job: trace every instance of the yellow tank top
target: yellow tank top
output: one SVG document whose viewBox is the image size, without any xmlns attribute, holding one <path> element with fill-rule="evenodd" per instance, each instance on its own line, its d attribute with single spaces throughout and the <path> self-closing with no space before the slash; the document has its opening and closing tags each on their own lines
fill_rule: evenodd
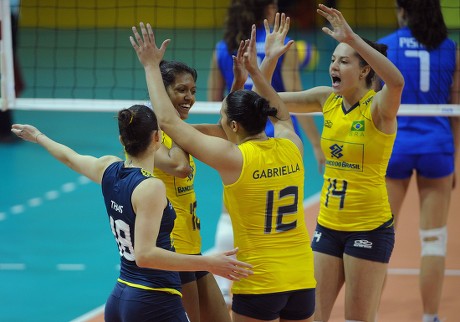
<svg viewBox="0 0 460 322">
<path fill-rule="evenodd" d="M 243 167 L 241 175 L 235 183 L 228 185 L 224 185 L 224 203 L 231 217 L 234 235 L 234 245 L 239 248 L 237 259 L 253 265 L 254 275 L 233 283 L 232 292 L 236 294 L 263 294 L 310 288 L 314 288 L 316 284 L 313 273 L 313 256 L 310 244 L 310 240 L 304 219 L 303 205 L 304 187 L 304 170 L 302 157 L 298 148 L 290 140 L 284 139 L 270 138 L 265 141 L 249 141 L 239 145 L 243 158 Z"/>
<path fill-rule="evenodd" d="M 326 158 L 324 182 L 322 189 L 320 210 L 318 218 L 319 224 L 328 228 L 341 231 L 363 231 L 375 229 L 392 218 L 385 182 L 385 177 L 396 134 L 386 134 L 378 130 L 373 123 L 371 112 L 371 105 L 375 92 L 371 89 L 360 101 L 347 112 L 342 108 L 342 97 L 332 93 L 323 106 L 324 123 L 321 140 L 321 146 Z"/>
<path fill-rule="evenodd" d="M 190 155 L 190 165 L 194 171 L 186 178 L 179 178 L 168 174 L 156 168 L 154 170 L 154 175 L 163 181 L 166 187 L 167 198 L 170 200 L 176 212 L 176 218 L 172 233 L 172 237 L 176 252 L 184 254 L 199 254 L 201 250 L 200 221 L 196 213 L 197 203 L 194 188 L 194 180 L 196 172 L 196 166 L 192 157 Z M 163 132 L 163 144 L 170 149 L 172 145 L 172 139 Z"/>
</svg>

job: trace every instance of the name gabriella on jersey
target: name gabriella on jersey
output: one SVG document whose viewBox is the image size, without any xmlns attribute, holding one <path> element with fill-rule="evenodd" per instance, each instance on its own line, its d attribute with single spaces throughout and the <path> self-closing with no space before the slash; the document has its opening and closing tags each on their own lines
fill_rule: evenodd
<svg viewBox="0 0 460 322">
<path fill-rule="evenodd" d="M 300 167 L 299 164 L 292 164 L 288 165 L 284 165 L 279 167 L 273 168 L 255 170 L 253 173 L 253 178 L 256 179 L 269 178 L 283 176 L 287 175 L 300 171 Z"/>
<path fill-rule="evenodd" d="M 120 213 L 123 213 L 123 205 L 118 205 L 115 201 L 111 200 L 111 208 Z"/>
</svg>

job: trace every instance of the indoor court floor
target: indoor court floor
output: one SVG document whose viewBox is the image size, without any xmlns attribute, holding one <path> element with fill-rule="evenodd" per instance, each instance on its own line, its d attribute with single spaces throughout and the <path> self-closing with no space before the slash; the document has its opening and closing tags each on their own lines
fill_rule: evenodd
<svg viewBox="0 0 460 322">
<path fill-rule="evenodd" d="M 0 144 L 0 165 L 3 170 L 1 178 L 0 193 L 0 274 L 3 284 L 0 290 L 0 321 L 16 322 L 29 321 L 102 321 L 102 307 L 116 280 L 119 258 L 108 224 L 99 186 L 71 171 L 53 159 L 39 147 L 31 143 Z M 404 205 L 394 253 L 391 260 L 388 281 L 383 295 L 378 322 L 420 322 L 421 306 L 418 290 L 417 275 L 420 250 L 418 234 L 418 206 L 413 184 Z M 122 155 L 117 139 L 116 124 L 111 113 L 83 113 L 69 112 L 15 111 L 16 122 L 34 124 L 50 136 L 74 148 L 79 152 L 95 155 L 112 154 Z M 460 313 L 460 298 L 458 294 L 460 287 L 460 186 L 453 192 L 449 223 L 449 233 L 446 275 L 440 314 L 443 322 L 456 322 Z M 203 251 L 211 249 L 214 243 L 214 233 L 220 211 L 221 185 L 217 173 L 199 162 L 196 187 L 202 225 Z M 305 159 L 307 172 L 306 181 L 305 206 L 308 228 L 312 234 L 318 207 L 318 192 L 321 186 L 321 177 L 318 172 L 310 148 L 306 142 Z M 331 322 L 343 321 L 343 293 L 336 302 Z M 215 122 L 215 116 L 193 115 L 190 122 Z"/>
</svg>

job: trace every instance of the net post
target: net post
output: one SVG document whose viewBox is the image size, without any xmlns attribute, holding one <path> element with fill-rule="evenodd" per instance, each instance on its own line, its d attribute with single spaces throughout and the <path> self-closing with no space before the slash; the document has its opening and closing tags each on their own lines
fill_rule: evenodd
<svg viewBox="0 0 460 322">
<path fill-rule="evenodd" d="M 0 20 L 1 28 L 0 51 L 1 62 L 0 66 L 1 84 L 0 88 L 1 92 L 1 110 L 6 111 L 9 107 L 14 105 L 15 101 L 15 86 L 13 62 L 11 16 L 10 0 L 0 0 Z"/>
</svg>

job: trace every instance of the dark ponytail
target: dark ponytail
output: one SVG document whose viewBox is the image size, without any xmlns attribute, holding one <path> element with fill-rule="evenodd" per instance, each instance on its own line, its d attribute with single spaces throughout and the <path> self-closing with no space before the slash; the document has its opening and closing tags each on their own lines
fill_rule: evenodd
<svg viewBox="0 0 460 322">
<path fill-rule="evenodd" d="M 152 109 L 144 105 L 134 105 L 129 108 L 119 111 L 117 118 L 118 120 L 119 133 L 126 152 L 130 155 L 137 156 L 146 150 L 150 143 L 152 131 L 158 131 L 159 129 L 157 118 Z"/>
</svg>

